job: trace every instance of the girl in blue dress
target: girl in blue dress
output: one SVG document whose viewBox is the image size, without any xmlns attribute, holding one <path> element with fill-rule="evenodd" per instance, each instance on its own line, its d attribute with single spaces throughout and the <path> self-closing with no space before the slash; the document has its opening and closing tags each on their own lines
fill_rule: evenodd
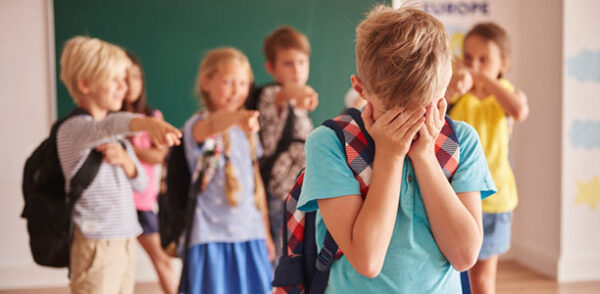
<svg viewBox="0 0 600 294">
<path fill-rule="evenodd" d="M 203 110 L 191 117 L 184 126 L 184 145 L 187 162 L 192 174 L 192 184 L 196 181 L 200 168 L 204 171 L 201 190 L 198 195 L 188 248 L 180 286 L 180 293 L 271 293 L 272 268 L 270 261 L 274 256 L 274 243 L 265 228 L 269 228 L 265 194 L 256 159 L 262 152 L 256 133 L 259 129 L 258 112 L 242 109 L 254 77 L 246 55 L 234 48 L 222 48 L 209 51 L 201 63 L 196 84 L 196 91 L 202 98 Z"/>
</svg>

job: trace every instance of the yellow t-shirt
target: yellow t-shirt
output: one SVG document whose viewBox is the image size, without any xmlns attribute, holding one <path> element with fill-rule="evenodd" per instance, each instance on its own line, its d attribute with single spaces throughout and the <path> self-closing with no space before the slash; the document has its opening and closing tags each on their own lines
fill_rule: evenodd
<svg viewBox="0 0 600 294">
<path fill-rule="evenodd" d="M 492 177 L 497 187 L 498 192 L 482 201 L 482 209 L 484 213 L 500 213 L 512 211 L 517 206 L 518 200 L 515 178 L 509 160 L 509 142 L 512 129 L 509 118 L 497 100 L 493 95 L 481 99 L 470 93 L 468 93 L 457 99 L 455 104 L 449 114 L 452 119 L 466 122 L 476 129 L 479 135 L 482 147 L 485 154 Z M 514 86 L 506 80 L 500 79 L 499 81 L 501 85 L 510 90 L 514 90 Z"/>
</svg>

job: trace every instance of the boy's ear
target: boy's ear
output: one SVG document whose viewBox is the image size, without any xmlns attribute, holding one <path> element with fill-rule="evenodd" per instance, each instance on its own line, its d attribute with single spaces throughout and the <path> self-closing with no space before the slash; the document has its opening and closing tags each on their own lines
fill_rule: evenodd
<svg viewBox="0 0 600 294">
<path fill-rule="evenodd" d="M 91 91 L 91 87 L 87 81 L 81 78 L 77 78 L 79 79 L 76 79 L 76 87 L 78 92 L 84 95 L 86 95 Z"/>
<path fill-rule="evenodd" d="M 266 61 L 265 64 L 265 68 L 267 72 L 271 75 L 274 75 L 274 70 L 275 70 L 274 66 L 270 61 Z"/>
<path fill-rule="evenodd" d="M 351 80 L 352 86 L 357 93 L 364 99 L 366 98 L 365 95 L 365 89 L 362 82 L 358 76 L 353 74 L 352 76 L 351 74 Z"/>
</svg>

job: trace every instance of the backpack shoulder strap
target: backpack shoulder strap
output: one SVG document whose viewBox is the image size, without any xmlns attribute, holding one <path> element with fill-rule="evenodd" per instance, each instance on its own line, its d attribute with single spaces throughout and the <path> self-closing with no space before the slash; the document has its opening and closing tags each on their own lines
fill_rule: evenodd
<svg viewBox="0 0 600 294">
<path fill-rule="evenodd" d="M 73 177 L 70 182 L 70 190 L 67 195 L 69 203 L 69 211 L 73 208 L 76 201 L 80 198 L 82 194 L 92 182 L 96 176 L 102 163 L 104 157 L 103 154 L 95 149 L 92 149 L 86 159 L 82 165 Z"/>
<path fill-rule="evenodd" d="M 440 134 L 436 140 L 435 145 L 436 158 L 449 182 L 458 168 L 458 164 L 460 159 L 460 147 L 455 125 L 452 119 L 447 114 L 445 117 L 445 123 L 441 130 Z"/>
<path fill-rule="evenodd" d="M 359 183 L 362 197 L 365 197 L 368 190 L 368 181 L 371 175 L 371 168 L 374 156 L 374 142 L 367 132 L 365 131 L 363 122 L 360 116 L 360 111 L 350 108 L 343 114 L 331 120 L 324 121 L 323 125 L 328 127 L 334 131 L 344 149 L 348 165 Z M 329 231 L 326 231 L 323 246 L 317 256 L 315 263 L 315 273 L 310 286 L 310 293 L 324 293 L 326 288 L 332 262 L 341 256 L 341 252 L 338 245 L 333 238 Z"/>
<path fill-rule="evenodd" d="M 68 206 L 69 211 L 71 211 L 77 201 L 85 190 L 89 186 L 96 176 L 99 170 L 101 164 L 104 157 L 102 153 L 93 148 L 92 149 L 82 165 L 77 171 L 70 181 L 70 192 L 67 194 Z M 51 130 L 51 136 L 56 143 L 58 129 L 62 123 L 75 116 L 80 115 L 89 115 L 89 112 L 81 108 L 75 108 L 64 117 L 54 124 Z"/>
<path fill-rule="evenodd" d="M 299 141 L 293 139 L 294 131 L 296 123 L 296 118 L 293 112 L 294 109 L 292 105 L 288 104 L 287 106 L 288 110 L 288 115 L 284 127 L 283 127 L 280 139 L 277 143 L 274 153 L 269 156 L 264 157 L 259 160 L 260 166 L 261 175 L 263 179 L 265 187 L 268 187 L 270 182 L 271 176 L 270 174 L 274 165 L 276 161 L 283 152 L 289 149 L 290 146 L 293 141 Z"/>
<path fill-rule="evenodd" d="M 349 108 L 345 113 L 333 119 L 325 121 L 323 125 L 328 127 L 335 132 L 344 150 L 347 160 L 348 165 L 359 183 L 361 194 L 364 198 L 368 191 L 368 186 L 372 172 L 372 164 L 374 159 L 375 149 L 375 145 L 371 136 L 366 132 L 364 124 L 362 120 L 360 111 L 354 108 Z"/>
</svg>

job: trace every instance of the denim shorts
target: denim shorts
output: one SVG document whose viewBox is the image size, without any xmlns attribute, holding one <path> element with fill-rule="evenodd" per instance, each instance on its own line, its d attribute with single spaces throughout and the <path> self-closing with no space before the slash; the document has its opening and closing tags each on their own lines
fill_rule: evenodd
<svg viewBox="0 0 600 294">
<path fill-rule="evenodd" d="M 484 235 L 482 247 L 480 251 L 478 259 L 481 260 L 485 260 L 493 256 L 505 253 L 510 248 L 511 232 L 512 212 L 508 212 L 504 213 L 497 213 L 491 214 L 483 213 L 482 219 Z"/>
<path fill-rule="evenodd" d="M 142 211 L 138 210 L 137 213 L 138 219 L 143 231 L 142 235 L 157 233 L 159 232 L 158 222 L 158 218 L 156 214 L 152 211 Z"/>
</svg>

